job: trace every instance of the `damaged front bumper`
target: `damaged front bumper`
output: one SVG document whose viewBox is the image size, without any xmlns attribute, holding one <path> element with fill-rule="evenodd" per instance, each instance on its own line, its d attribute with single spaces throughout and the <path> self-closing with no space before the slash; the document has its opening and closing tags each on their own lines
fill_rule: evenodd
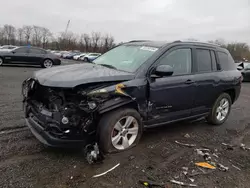
<svg viewBox="0 0 250 188">
<path fill-rule="evenodd" d="M 66 106 L 60 106 L 61 110 L 50 110 L 40 101 L 36 99 L 36 92 L 40 93 L 47 89 L 37 90 L 41 86 L 33 79 L 29 79 L 24 82 L 22 86 L 23 104 L 23 108 L 26 122 L 31 131 L 38 140 L 44 144 L 49 146 L 56 147 L 72 148 L 73 147 L 83 147 L 88 144 L 92 143 L 95 139 L 95 135 L 93 131 L 87 129 L 92 123 L 89 118 L 89 114 L 85 113 L 83 117 L 81 116 L 83 114 L 78 114 L 74 107 Z M 82 117 L 81 121 L 77 118 Z"/>
<path fill-rule="evenodd" d="M 69 148 L 76 147 L 82 147 L 86 145 L 90 139 L 89 140 L 89 135 L 85 134 L 85 139 L 83 136 L 82 138 L 78 137 L 78 139 L 69 138 L 67 134 L 71 133 L 66 130 L 64 132 L 54 125 L 51 122 L 49 117 L 36 111 L 32 106 L 26 103 L 24 104 L 25 112 L 25 117 L 26 123 L 30 129 L 33 134 L 39 141 L 48 146 L 55 147 Z"/>
</svg>

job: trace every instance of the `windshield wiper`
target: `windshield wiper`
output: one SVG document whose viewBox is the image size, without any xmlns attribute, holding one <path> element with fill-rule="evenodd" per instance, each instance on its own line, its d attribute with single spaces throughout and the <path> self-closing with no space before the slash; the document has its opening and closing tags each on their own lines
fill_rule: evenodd
<svg viewBox="0 0 250 188">
<path fill-rule="evenodd" d="M 99 65 L 113 69 L 117 69 L 117 68 L 111 65 L 105 64 L 99 64 Z"/>
</svg>

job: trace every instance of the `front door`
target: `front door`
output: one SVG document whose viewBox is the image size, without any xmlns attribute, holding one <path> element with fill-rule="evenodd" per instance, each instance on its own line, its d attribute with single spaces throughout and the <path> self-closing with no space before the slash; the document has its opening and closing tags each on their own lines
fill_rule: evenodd
<svg viewBox="0 0 250 188">
<path fill-rule="evenodd" d="M 162 65 L 169 65 L 173 67 L 174 72 L 172 76 L 157 78 L 150 78 L 150 87 L 149 102 L 149 106 L 151 106 L 151 112 L 149 112 L 149 116 L 151 116 L 151 120 L 146 123 L 151 124 L 160 124 L 166 122 L 178 120 L 185 118 L 190 116 L 193 104 L 194 104 L 194 96 L 196 87 L 192 73 L 192 49 L 190 48 L 180 47 L 182 48 L 175 48 L 168 51 L 157 61 L 155 66 Z"/>
<path fill-rule="evenodd" d="M 27 61 L 28 57 L 28 48 L 26 47 L 21 47 L 17 49 L 12 51 L 9 56 L 4 57 L 9 60 L 8 61 L 12 62 L 13 63 L 25 63 Z"/>
</svg>

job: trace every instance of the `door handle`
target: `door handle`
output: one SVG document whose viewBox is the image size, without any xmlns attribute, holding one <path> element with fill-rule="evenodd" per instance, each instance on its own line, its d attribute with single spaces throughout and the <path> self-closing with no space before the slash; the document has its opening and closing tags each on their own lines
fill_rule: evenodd
<svg viewBox="0 0 250 188">
<path fill-rule="evenodd" d="M 192 80 L 188 80 L 184 83 L 187 84 L 192 84 L 196 82 Z"/>
</svg>

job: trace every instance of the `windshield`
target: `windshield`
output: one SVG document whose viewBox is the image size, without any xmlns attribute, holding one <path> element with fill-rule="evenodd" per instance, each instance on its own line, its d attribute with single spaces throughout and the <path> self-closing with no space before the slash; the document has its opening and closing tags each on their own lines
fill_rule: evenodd
<svg viewBox="0 0 250 188">
<path fill-rule="evenodd" d="M 109 67 L 113 67 L 116 69 L 128 72 L 134 72 L 150 57 L 159 49 L 154 47 L 139 46 L 129 45 L 125 45 L 123 46 L 119 46 L 115 48 L 100 56 L 100 57 L 93 61 L 94 63 L 104 65 L 108 65 Z"/>
</svg>

